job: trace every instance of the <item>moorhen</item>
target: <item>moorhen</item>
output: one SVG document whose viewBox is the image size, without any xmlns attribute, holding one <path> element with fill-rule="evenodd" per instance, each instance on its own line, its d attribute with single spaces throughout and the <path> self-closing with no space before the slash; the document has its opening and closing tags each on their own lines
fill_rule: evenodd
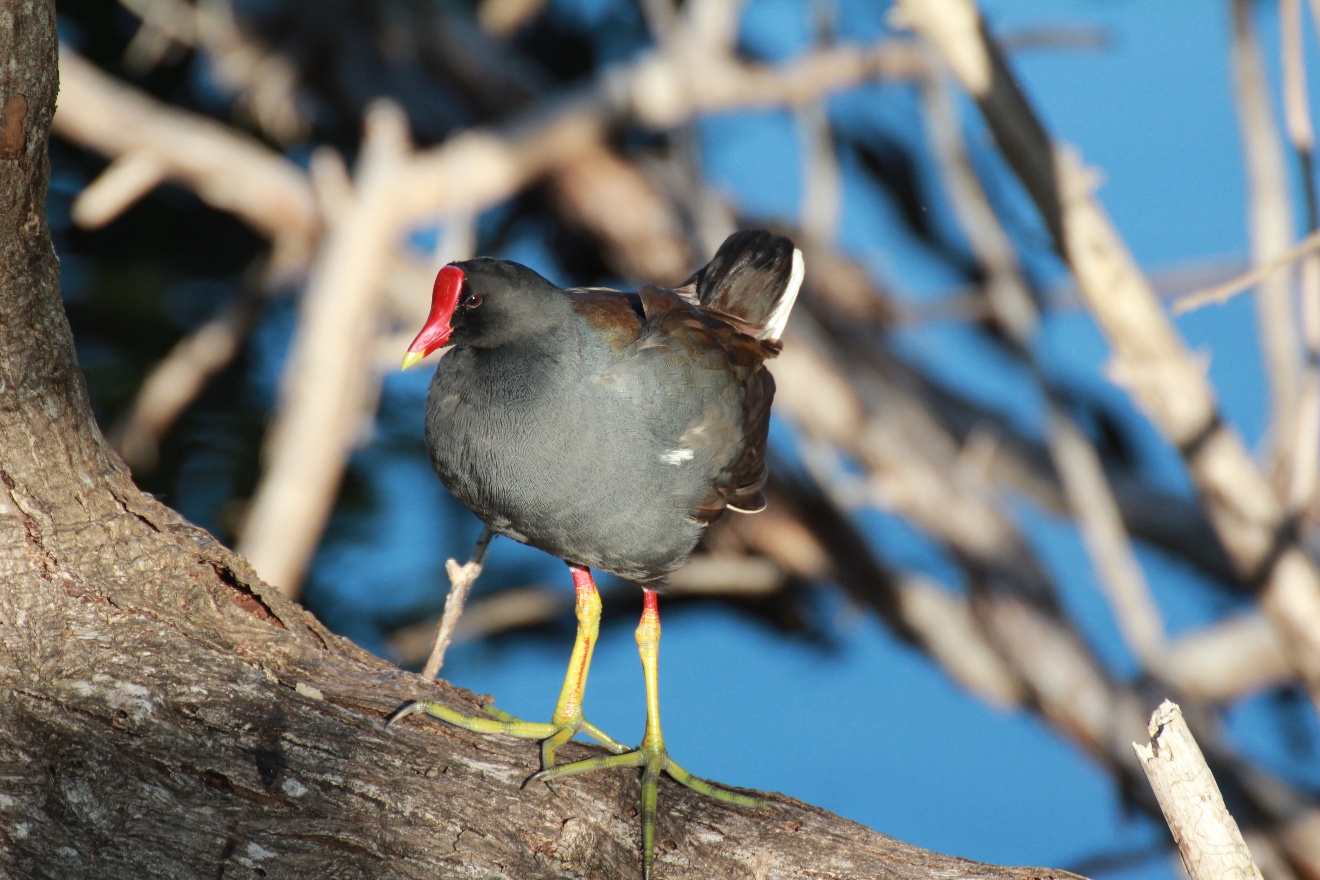
<svg viewBox="0 0 1320 880">
<path fill-rule="evenodd" d="M 525 722 L 495 711 L 492 718 L 468 716 L 433 701 L 410 702 L 390 720 L 422 711 L 467 729 L 542 740 L 541 771 L 528 778 L 547 780 L 602 768 L 642 766 L 643 875 L 649 878 L 653 864 L 658 775 L 665 771 L 680 783 L 718 799 L 755 807 L 762 802 L 696 778 L 667 757 L 661 733 L 658 696 L 658 593 L 670 573 L 685 563 L 704 530 L 725 511 L 756 512 L 764 506 L 767 437 L 774 382 L 763 362 L 780 350 L 779 340 L 804 277 L 802 254 L 787 238 L 759 229 L 730 235 L 707 265 L 677 288 L 644 287 L 636 294 L 596 288 L 563 290 L 524 265 L 488 257 L 453 263 L 438 271 L 429 318 L 403 358 L 405 370 L 441 346 L 454 345 L 438 364 L 426 403 L 425 434 L 431 464 L 445 486 L 494 531 L 548 552 L 569 564 L 575 586 L 578 629 L 565 681 L 550 723 Z M 641 746 L 630 750 L 586 720 L 581 706 L 602 608 L 591 568 L 610 572 L 643 588 L 645 605 L 636 636 L 645 676 L 647 719 Z M 597 740 L 614 755 L 555 766 L 556 749 L 581 731 Z"/>
</svg>

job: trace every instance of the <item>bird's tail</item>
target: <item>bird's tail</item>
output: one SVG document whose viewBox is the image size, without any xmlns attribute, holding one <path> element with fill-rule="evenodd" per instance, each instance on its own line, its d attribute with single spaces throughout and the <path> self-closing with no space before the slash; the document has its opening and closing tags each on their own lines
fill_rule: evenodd
<svg viewBox="0 0 1320 880">
<path fill-rule="evenodd" d="M 757 338 L 770 342 L 779 341 L 804 278 L 803 255 L 788 238 L 762 229 L 738 231 L 725 240 L 709 263 L 695 274 L 688 283 L 696 282 L 695 294 L 702 307 L 730 316 L 748 327 Z"/>
</svg>

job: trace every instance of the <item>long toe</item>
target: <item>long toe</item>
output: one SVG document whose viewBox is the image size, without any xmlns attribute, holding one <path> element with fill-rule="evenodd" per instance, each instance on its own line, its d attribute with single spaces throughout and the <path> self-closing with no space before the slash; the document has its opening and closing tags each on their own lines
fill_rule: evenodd
<svg viewBox="0 0 1320 880">
<path fill-rule="evenodd" d="M 769 803 L 756 797 L 731 790 L 693 775 L 671 759 L 663 745 L 644 745 L 637 749 L 613 755 L 593 758 L 546 768 L 528 777 L 523 784 L 524 788 L 533 781 L 550 782 L 557 779 L 598 771 L 623 767 L 642 767 L 641 800 L 640 804 L 644 879 L 649 880 L 655 860 L 655 832 L 658 809 L 659 776 L 666 774 L 682 785 L 717 800 L 746 807 L 766 807 Z"/>
<path fill-rule="evenodd" d="M 581 712 L 567 718 L 544 722 L 525 721 L 493 707 L 486 707 L 487 716 L 469 715 L 438 702 L 420 700 L 407 703 L 388 716 L 384 725 L 388 727 L 409 716 L 423 713 L 470 731 L 485 734 L 510 736 L 541 741 L 542 771 L 553 768 L 557 749 L 579 733 L 587 735 L 615 754 L 626 753 L 630 748 L 611 737 L 598 727 L 585 719 Z"/>
</svg>

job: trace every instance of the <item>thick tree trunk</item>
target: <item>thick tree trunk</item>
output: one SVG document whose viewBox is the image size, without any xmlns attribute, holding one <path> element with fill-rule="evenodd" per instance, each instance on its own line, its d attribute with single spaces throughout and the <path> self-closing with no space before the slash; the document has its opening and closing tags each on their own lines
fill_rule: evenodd
<svg viewBox="0 0 1320 880">
<path fill-rule="evenodd" d="M 562 784 L 556 797 L 543 786 L 518 787 L 537 759 L 530 743 L 482 737 L 422 720 L 382 732 L 382 715 L 420 692 L 475 711 L 471 695 L 423 682 L 339 639 L 256 577 L 244 560 L 137 489 L 95 426 L 58 295 L 58 268 L 44 219 L 48 133 L 56 92 L 56 37 L 52 3 L 0 0 L 0 426 L 0 876 L 17 878 L 280 877 L 627 877 L 640 875 L 635 775 L 596 774 Z M 783 797 L 761 811 L 723 805 L 668 784 L 662 794 L 657 874 L 669 880 L 696 877 L 1042 877 L 1061 873 L 985 866 L 923 851 Z M 565 758 L 590 753 L 574 745 Z"/>
</svg>

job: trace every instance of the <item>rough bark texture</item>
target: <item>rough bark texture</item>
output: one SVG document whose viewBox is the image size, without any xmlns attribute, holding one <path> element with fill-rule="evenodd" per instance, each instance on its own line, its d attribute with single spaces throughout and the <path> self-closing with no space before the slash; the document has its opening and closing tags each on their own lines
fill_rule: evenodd
<svg viewBox="0 0 1320 880">
<path fill-rule="evenodd" d="M 628 877 L 640 874 L 635 776 L 603 773 L 563 783 L 557 797 L 541 786 L 518 789 L 536 759 L 534 744 L 472 735 L 437 723 L 410 720 L 388 734 L 378 727 L 383 714 L 422 692 L 475 711 L 471 696 L 400 671 L 341 640 L 257 578 L 245 561 L 136 488 L 94 424 L 58 293 L 58 268 L 44 219 L 47 138 L 56 92 L 56 39 L 52 4 L 0 0 L 0 520 L 0 876 L 69 878 L 236 877 Z M 762 811 L 729 807 L 667 784 L 662 792 L 657 873 L 668 880 L 696 877 L 1062 877 L 1062 872 L 986 866 L 917 849 L 783 797 Z M 576 745 L 564 753 L 570 759 L 590 753 Z"/>
</svg>

